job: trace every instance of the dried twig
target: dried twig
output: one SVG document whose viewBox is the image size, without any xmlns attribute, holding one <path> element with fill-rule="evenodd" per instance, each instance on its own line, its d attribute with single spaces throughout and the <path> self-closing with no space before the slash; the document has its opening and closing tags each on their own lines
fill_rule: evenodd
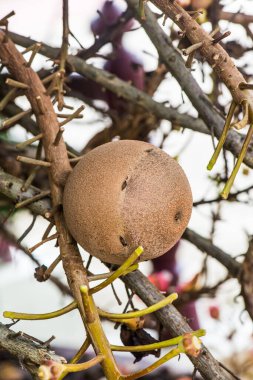
<svg viewBox="0 0 253 380">
<path fill-rule="evenodd" d="M 8 352 L 22 362 L 29 371 L 34 377 L 35 380 L 39 380 L 38 375 L 38 369 L 40 365 L 44 362 L 48 360 L 52 360 L 59 363 L 63 363 L 66 362 L 65 359 L 56 355 L 49 349 L 40 345 L 36 344 L 30 339 L 23 336 L 17 335 L 15 337 L 15 332 L 11 330 L 1 323 L 0 324 L 0 347 Z"/>
</svg>

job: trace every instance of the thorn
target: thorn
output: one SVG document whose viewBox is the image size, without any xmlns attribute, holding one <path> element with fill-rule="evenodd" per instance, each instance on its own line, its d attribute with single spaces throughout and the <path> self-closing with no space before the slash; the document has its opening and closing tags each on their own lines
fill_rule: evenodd
<svg viewBox="0 0 253 380">
<path fill-rule="evenodd" d="M 56 113 L 57 117 L 62 118 L 67 118 L 72 115 L 70 114 L 66 114 Z M 75 118 L 79 119 L 83 118 L 83 115 L 76 115 Z"/>
<path fill-rule="evenodd" d="M 8 18 L 9 18 L 15 15 L 15 13 L 16 12 L 12 11 L 10 13 L 3 17 L 0 21 L 0 26 L 6 26 L 8 22 Z"/>
<path fill-rule="evenodd" d="M 22 56 L 23 55 L 27 53 L 28 52 L 29 52 L 34 49 L 34 48 L 36 44 L 32 44 L 32 45 L 26 48 L 24 48 L 26 49 L 21 52 Z"/>
<path fill-rule="evenodd" d="M 26 67 L 30 67 L 35 57 L 35 56 L 39 51 L 42 45 L 41 43 L 36 43 L 34 46 L 33 50 L 32 48 L 32 53 L 30 57 L 28 62 L 26 63 Z"/>
<path fill-rule="evenodd" d="M 231 33 L 232 32 L 228 31 L 224 33 L 217 37 L 213 39 L 212 44 L 216 44 L 218 43 L 223 39 L 229 36 Z"/>
<path fill-rule="evenodd" d="M 10 328 L 19 322 L 21 320 L 16 319 L 18 320 L 13 320 L 13 322 L 8 324 L 6 324 L 4 325 L 8 328 Z"/>
<path fill-rule="evenodd" d="M 192 67 L 193 59 L 194 61 L 195 51 L 194 51 L 189 54 L 187 59 L 185 65 L 187 68 L 191 68 Z"/>
<path fill-rule="evenodd" d="M 139 0 L 139 13 L 141 20 L 146 20 L 145 9 L 145 4 L 147 0 Z"/>
<path fill-rule="evenodd" d="M 43 232 L 42 240 L 46 239 L 54 226 L 54 223 L 52 222 L 50 222 L 47 227 L 44 233 Z"/>
<path fill-rule="evenodd" d="M 47 347 L 49 347 L 51 342 L 56 338 L 53 334 L 49 339 L 44 342 L 43 342 L 42 346 Z"/>
<path fill-rule="evenodd" d="M 36 167 L 33 167 L 28 177 L 25 181 L 21 188 L 22 193 L 23 192 L 27 191 L 27 190 L 33 181 L 36 176 L 37 172 L 40 168 L 39 166 L 34 166 Z M 41 158 L 42 148 L 42 142 L 40 139 L 37 147 L 35 159 L 39 159 Z"/>
<path fill-rule="evenodd" d="M 166 21 L 168 18 L 168 17 L 165 13 L 164 15 L 162 25 L 163 26 L 165 26 Z"/>
<path fill-rule="evenodd" d="M 59 129 L 59 130 L 56 135 L 55 139 L 53 143 L 54 146 L 58 146 L 63 134 L 65 130 L 65 128 L 61 126 Z"/>
<path fill-rule="evenodd" d="M 53 240 L 57 239 L 59 235 L 60 234 L 56 233 L 48 237 L 36 244 L 32 247 L 28 249 L 28 251 L 30 254 L 36 250 L 38 248 L 45 243 L 50 241 Z M 57 263 L 62 259 L 58 257 L 57 259 Z"/>
<path fill-rule="evenodd" d="M 54 76 L 49 86 L 46 91 L 46 95 L 51 95 L 56 89 L 57 91 L 57 83 L 61 76 L 61 75 L 58 71 Z"/>
<path fill-rule="evenodd" d="M 10 90 L 4 97 L 1 101 L 0 104 L 0 111 L 4 111 L 3 110 L 9 102 L 10 101 L 14 99 L 16 95 L 17 91 L 17 88 L 14 88 Z"/>
<path fill-rule="evenodd" d="M 45 113 L 44 106 L 42 101 L 41 96 L 37 96 L 36 99 L 37 104 L 38 108 L 40 114 L 43 115 Z"/>
<path fill-rule="evenodd" d="M 31 145 L 34 142 L 39 140 L 43 138 L 43 134 L 42 133 L 38 134 L 38 135 L 31 138 L 23 142 L 16 145 L 16 148 L 19 149 L 23 149 L 27 146 Z"/>
<path fill-rule="evenodd" d="M 10 78 L 7 78 L 5 82 L 8 85 L 16 88 L 27 89 L 30 87 L 27 84 L 19 82 L 19 81 L 14 80 Z"/>
<path fill-rule="evenodd" d="M 51 167 L 51 163 L 46 161 L 38 160 L 27 157 L 21 156 L 17 156 L 16 160 L 21 162 L 37 166 L 47 167 Z"/>
<path fill-rule="evenodd" d="M 37 172 L 38 171 L 40 167 L 39 166 L 35 166 L 31 171 L 28 177 L 21 188 L 22 193 L 23 192 L 26 192 L 30 186 L 36 176 Z"/>
<path fill-rule="evenodd" d="M 188 11 L 187 13 L 192 16 L 192 19 L 196 20 L 199 16 L 203 14 L 203 10 L 197 10 L 195 11 Z"/>
<path fill-rule="evenodd" d="M 69 109 L 70 110 L 74 110 L 74 107 L 72 106 L 70 106 L 64 103 L 63 108 Z"/>
<path fill-rule="evenodd" d="M 75 163 L 80 161 L 83 157 L 83 155 L 75 158 L 73 158 L 69 159 L 70 164 L 71 163 Z"/>
<path fill-rule="evenodd" d="M 211 38 L 212 36 L 212 38 L 220 31 L 220 27 L 218 26 L 209 34 Z"/>
<path fill-rule="evenodd" d="M 56 267 L 61 261 L 61 255 L 58 255 L 58 256 L 49 267 L 45 270 L 44 275 L 44 281 L 45 281 L 50 278 L 50 276 L 53 271 Z M 57 238 L 60 236 L 57 234 L 54 235 L 58 235 Z"/>
<path fill-rule="evenodd" d="M 70 151 L 67 151 L 69 157 L 73 158 L 77 158 L 80 157 Z"/>
<path fill-rule="evenodd" d="M 46 77 L 42 79 L 42 83 L 45 84 L 49 83 L 54 78 L 57 73 L 58 72 L 55 72 Z"/>
<path fill-rule="evenodd" d="M 246 89 L 253 90 L 253 84 L 248 83 L 244 82 L 242 82 L 239 84 L 239 88 L 242 90 Z"/>
<path fill-rule="evenodd" d="M 30 115 L 28 114 L 32 113 L 32 109 L 28 109 L 27 111 L 23 111 L 16 115 L 10 118 L 3 121 L 2 126 L 4 128 L 9 127 L 14 124 L 19 120 L 21 119 L 25 116 Z"/>
<path fill-rule="evenodd" d="M 34 196 L 24 200 L 18 203 L 16 203 L 15 208 L 16 209 L 18 209 L 26 206 L 45 197 L 50 195 L 50 191 L 48 190 L 49 191 L 44 191 Z"/>
<path fill-rule="evenodd" d="M 74 113 L 70 115 L 63 121 L 58 125 L 61 127 L 69 122 L 77 116 L 84 110 L 85 106 L 83 105 L 79 107 Z"/>
<path fill-rule="evenodd" d="M 195 44 L 194 44 L 189 47 L 185 49 L 182 49 L 183 56 L 184 55 L 188 55 L 193 52 L 200 48 L 203 44 L 203 42 L 199 42 Z"/>
<path fill-rule="evenodd" d="M 197 15 L 202 14 L 203 14 L 203 10 L 201 9 L 199 10 L 188 11 L 186 12 L 190 15 L 192 15 L 199 14 Z"/>
</svg>

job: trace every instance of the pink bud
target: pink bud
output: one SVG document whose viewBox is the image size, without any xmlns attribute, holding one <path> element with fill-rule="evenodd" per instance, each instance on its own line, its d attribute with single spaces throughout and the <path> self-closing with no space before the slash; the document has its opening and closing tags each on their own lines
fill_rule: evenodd
<svg viewBox="0 0 253 380">
<path fill-rule="evenodd" d="M 153 283 L 159 290 L 163 292 L 167 291 L 170 285 L 172 279 L 172 275 L 169 271 L 163 270 L 164 271 L 157 272 L 150 275 L 148 277 L 151 283 Z"/>
<path fill-rule="evenodd" d="M 220 311 L 219 306 L 215 305 L 211 305 L 209 308 L 209 314 L 211 317 L 212 318 L 218 320 L 219 320 L 220 316 Z"/>
</svg>

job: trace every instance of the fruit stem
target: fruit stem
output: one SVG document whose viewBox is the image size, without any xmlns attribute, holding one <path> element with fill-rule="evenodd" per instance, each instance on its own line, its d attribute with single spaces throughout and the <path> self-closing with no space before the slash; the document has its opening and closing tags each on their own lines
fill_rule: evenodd
<svg viewBox="0 0 253 380">
<path fill-rule="evenodd" d="M 79 350 L 71 360 L 70 363 L 73 364 L 77 363 L 82 357 L 89 347 L 91 343 L 91 341 L 89 337 L 87 335 L 87 337 L 82 345 Z"/>
<path fill-rule="evenodd" d="M 101 363 L 104 359 L 105 358 L 104 355 L 98 354 L 96 357 L 90 360 L 83 363 L 77 364 L 64 364 L 63 367 L 64 368 L 62 373 L 58 378 L 57 380 L 62 380 L 67 374 L 72 373 L 83 371 L 84 371 L 94 366 L 99 363 Z"/>
<path fill-rule="evenodd" d="M 123 376 L 121 376 L 120 380 L 135 380 L 143 376 L 148 374 L 156 369 L 169 360 L 180 354 L 184 352 L 184 351 L 183 347 L 179 347 L 172 350 L 166 354 L 161 358 L 154 363 L 144 369 L 129 375 Z"/>
<path fill-rule="evenodd" d="M 253 132 L 253 125 L 250 125 L 248 132 L 244 141 L 242 149 L 240 153 L 236 162 L 236 164 L 221 194 L 221 195 L 223 199 L 227 199 L 229 193 L 234 182 L 236 176 L 238 172 L 242 162 L 246 154 L 249 143 L 250 144 Z"/>
<path fill-rule="evenodd" d="M 178 294 L 176 293 L 172 293 L 172 294 L 163 299 L 155 304 L 151 305 L 151 306 L 144 309 L 131 312 L 127 313 L 118 314 L 114 313 L 110 313 L 98 308 L 98 310 L 100 317 L 102 317 L 107 318 L 111 320 L 118 319 L 122 320 L 123 319 L 128 319 L 141 317 L 148 314 L 152 313 L 162 308 L 171 303 L 178 298 Z"/>
<path fill-rule="evenodd" d="M 180 343 L 183 340 L 184 336 L 182 335 L 171 339 L 159 342 L 150 344 L 133 346 L 123 346 L 111 345 L 111 347 L 112 351 L 131 352 L 135 352 L 150 351 L 176 345 Z M 204 334 L 206 334 L 205 330 L 201 329 L 198 330 L 190 333 L 194 336 L 199 337 L 206 335 Z"/>
<path fill-rule="evenodd" d="M 223 130 L 220 139 L 216 148 L 207 166 L 208 171 L 209 170 L 213 170 L 212 169 L 215 164 L 217 160 L 221 150 L 225 142 L 228 132 L 230 128 L 231 121 L 236 107 L 236 103 L 233 101 L 232 100 L 228 113 Z"/>
<path fill-rule="evenodd" d="M 71 303 L 63 308 L 49 313 L 39 314 L 18 313 L 17 312 L 5 311 L 3 314 L 4 318 L 16 319 L 21 320 L 41 320 L 55 318 L 70 312 L 71 311 L 77 308 L 77 303 L 78 302 L 74 301 Z"/>
<path fill-rule="evenodd" d="M 103 289 L 109 285 L 114 281 L 125 273 L 129 268 L 138 258 L 143 252 L 143 247 L 139 246 L 135 250 L 128 258 L 113 274 L 100 284 L 94 287 L 89 290 L 89 294 L 93 294 Z"/>
</svg>

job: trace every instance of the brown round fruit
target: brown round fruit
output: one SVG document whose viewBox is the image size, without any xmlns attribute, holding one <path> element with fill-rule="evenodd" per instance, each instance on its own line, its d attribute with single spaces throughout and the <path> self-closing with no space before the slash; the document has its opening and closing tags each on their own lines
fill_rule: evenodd
<svg viewBox="0 0 253 380">
<path fill-rule="evenodd" d="M 104 144 L 87 153 L 76 166 L 68 178 L 64 192 L 63 203 L 64 213 L 67 225 L 71 233 L 78 243 L 89 253 L 105 262 L 119 264 L 125 261 L 128 256 L 141 244 L 145 252 L 140 256 L 142 261 L 160 256 L 170 249 L 180 238 L 188 223 L 192 208 L 192 194 L 187 178 L 178 163 L 164 152 L 152 145 L 144 142 L 129 140 L 123 140 Z"/>
</svg>

